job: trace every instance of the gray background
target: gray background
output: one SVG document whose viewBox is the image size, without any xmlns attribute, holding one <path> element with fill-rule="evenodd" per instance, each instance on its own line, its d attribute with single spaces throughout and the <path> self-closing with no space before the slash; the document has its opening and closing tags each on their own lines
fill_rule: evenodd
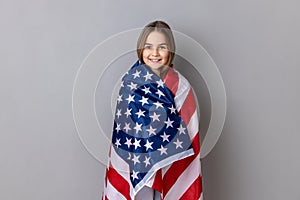
<svg viewBox="0 0 300 200">
<path fill-rule="evenodd" d="M 147 23 L 155 19 L 165 19 L 174 29 L 190 36 L 203 45 L 217 64 L 224 80 L 228 102 L 227 116 L 223 132 L 217 144 L 211 153 L 202 160 L 204 181 L 204 195 L 206 200 L 283 200 L 300 200 L 299 183 L 300 176 L 299 113 L 300 81 L 298 77 L 300 58 L 300 25 L 299 0 L 274 0 L 182 1 L 177 0 L 151 1 L 127 0 L 99 1 L 44 0 L 18 1 L 0 0 L 0 25 L 1 29 L 0 46 L 0 90 L 1 94 L 0 115 L 0 159 L 0 199 L 7 200 L 65 200 L 100 199 L 104 167 L 87 152 L 77 135 L 72 116 L 72 89 L 77 70 L 88 52 L 97 44 L 112 35 L 124 30 L 143 27 Z"/>
</svg>

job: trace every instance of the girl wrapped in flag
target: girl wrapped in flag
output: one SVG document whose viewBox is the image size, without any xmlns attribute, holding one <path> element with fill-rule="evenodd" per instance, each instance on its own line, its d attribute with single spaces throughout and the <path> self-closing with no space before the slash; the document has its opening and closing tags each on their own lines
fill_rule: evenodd
<svg viewBox="0 0 300 200">
<path fill-rule="evenodd" d="M 198 200 L 203 198 L 202 191 L 198 121 L 195 99 L 189 82 L 178 72 L 174 69 L 172 63 L 175 53 L 175 44 L 173 35 L 170 26 L 162 21 L 154 21 L 147 25 L 141 33 L 137 43 L 137 54 L 139 59 L 122 78 L 115 114 L 111 146 L 109 154 L 109 162 L 107 167 L 103 195 L 103 199 L 118 200 L 152 200 L 156 199 L 171 200 L 181 199 L 186 200 Z"/>
</svg>

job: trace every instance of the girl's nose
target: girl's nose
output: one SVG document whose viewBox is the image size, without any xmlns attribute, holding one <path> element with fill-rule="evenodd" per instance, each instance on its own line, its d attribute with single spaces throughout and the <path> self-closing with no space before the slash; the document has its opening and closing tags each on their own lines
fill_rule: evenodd
<svg viewBox="0 0 300 200">
<path fill-rule="evenodd" d="M 158 49 L 156 48 L 154 48 L 152 52 L 153 57 L 154 56 L 156 56 L 160 53 L 158 53 Z"/>
</svg>

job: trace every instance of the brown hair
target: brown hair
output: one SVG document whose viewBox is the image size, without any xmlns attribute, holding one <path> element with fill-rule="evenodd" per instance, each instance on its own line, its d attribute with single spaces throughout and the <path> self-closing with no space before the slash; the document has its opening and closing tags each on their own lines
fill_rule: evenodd
<svg viewBox="0 0 300 200">
<path fill-rule="evenodd" d="M 140 61 L 144 64 L 143 57 L 142 59 L 142 54 L 146 40 L 149 34 L 154 31 L 157 31 L 161 33 L 165 36 L 167 42 L 169 54 L 169 56 L 167 64 L 169 66 L 171 65 L 175 54 L 175 43 L 172 31 L 169 25 L 166 23 L 162 21 L 154 21 L 145 26 L 140 35 L 137 42 L 137 54 Z"/>
</svg>

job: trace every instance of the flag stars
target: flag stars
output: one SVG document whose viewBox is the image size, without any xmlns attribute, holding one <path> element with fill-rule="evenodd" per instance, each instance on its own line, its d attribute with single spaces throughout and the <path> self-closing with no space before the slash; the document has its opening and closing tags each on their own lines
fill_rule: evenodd
<svg viewBox="0 0 300 200">
<path fill-rule="evenodd" d="M 174 142 L 172 142 L 176 145 L 176 149 L 180 148 L 178 147 L 183 148 L 182 145 L 183 142 L 181 141 L 179 141 L 178 137 L 177 140 Z"/>
<path fill-rule="evenodd" d="M 120 137 L 119 139 L 116 139 L 115 145 L 116 145 L 118 149 L 120 145 L 121 147 L 120 139 L 121 141 Z"/>
<path fill-rule="evenodd" d="M 158 102 L 156 102 L 152 104 L 156 105 L 156 109 L 160 107 L 163 108 L 163 107 L 162 103 L 161 103 L 157 101 Z"/>
<path fill-rule="evenodd" d="M 167 135 L 164 131 L 164 134 L 159 137 L 162 137 L 164 143 L 165 141 L 169 142 L 169 139 L 168 139 L 170 135 Z"/>
<path fill-rule="evenodd" d="M 137 140 L 135 137 L 135 142 L 133 144 L 135 147 L 136 150 L 138 147 L 141 147 L 140 142 L 142 140 Z"/>
<path fill-rule="evenodd" d="M 161 144 L 161 148 L 156 149 L 159 151 L 160 151 L 160 155 L 166 154 L 167 156 L 167 148 L 164 148 Z"/>
<path fill-rule="evenodd" d="M 158 81 L 155 82 L 159 85 L 156 87 L 162 87 L 163 89 L 164 85 L 164 83 L 161 79 Z"/>
<path fill-rule="evenodd" d="M 118 133 L 121 129 L 121 124 L 116 123 L 118 124 L 117 125 L 115 129 L 117 132 Z"/>
<path fill-rule="evenodd" d="M 147 132 L 149 132 L 149 136 L 153 135 L 151 134 L 156 135 L 156 131 L 155 133 L 156 129 L 157 128 L 152 128 L 151 124 L 149 129 L 146 129 Z"/>
<path fill-rule="evenodd" d="M 116 117 L 117 115 L 118 119 L 121 115 L 122 117 L 121 110 L 122 109 L 117 109 Z"/>
<path fill-rule="evenodd" d="M 136 113 L 135 113 L 138 117 L 139 119 L 142 115 L 144 117 L 145 116 L 144 113 L 146 111 L 142 111 L 140 108 L 139 111 Z"/>
<path fill-rule="evenodd" d="M 172 113 L 176 114 L 176 107 L 175 109 L 173 105 L 170 107 L 169 108 L 172 115 Z"/>
<path fill-rule="evenodd" d="M 159 89 L 156 93 L 159 97 L 160 99 L 161 97 L 162 96 L 166 96 L 162 93 L 164 92 L 161 92 Z"/>
<path fill-rule="evenodd" d="M 117 99 L 117 101 L 119 104 L 122 100 L 122 95 L 119 95 Z"/>
<path fill-rule="evenodd" d="M 132 95 L 129 95 L 127 99 L 126 100 L 128 101 L 128 105 L 130 102 L 134 102 L 134 97 L 136 96 Z"/>
<path fill-rule="evenodd" d="M 132 141 L 131 140 L 133 139 L 129 138 L 126 137 L 126 142 L 123 144 L 126 144 L 128 148 L 129 149 L 132 144 Z M 129 157 L 130 159 L 130 155 L 129 153 Z"/>
<path fill-rule="evenodd" d="M 144 76 L 145 80 L 145 81 L 149 80 L 153 80 L 152 79 L 153 74 L 152 74 L 147 71 L 147 74 Z"/>
<path fill-rule="evenodd" d="M 127 160 L 131 160 L 131 154 L 129 152 L 128 155 Z"/>
<path fill-rule="evenodd" d="M 134 79 L 138 77 L 140 77 L 140 75 L 141 71 L 136 70 L 135 73 L 131 74 L 134 76 Z"/>
<path fill-rule="evenodd" d="M 142 162 L 145 163 L 145 167 L 148 167 L 146 166 L 150 165 L 150 157 L 145 156 L 145 160 Z"/>
<path fill-rule="evenodd" d="M 141 156 L 137 156 L 133 154 L 133 156 L 132 161 L 134 162 L 134 166 L 136 163 L 140 163 L 139 158 Z"/>
<path fill-rule="evenodd" d="M 126 111 L 124 114 L 125 114 L 127 118 L 130 116 L 131 116 L 131 112 L 132 108 L 128 109 L 128 107 Z"/>
<path fill-rule="evenodd" d="M 143 96 L 142 95 L 142 99 L 138 101 L 142 103 L 142 106 L 144 106 L 144 104 L 150 104 L 148 102 L 148 98 L 147 98 Z"/>
<path fill-rule="evenodd" d="M 168 117 L 167 121 L 163 122 L 166 124 L 166 128 L 170 127 L 174 128 L 173 127 L 172 123 L 175 121 L 171 121 L 169 117 Z"/>
<path fill-rule="evenodd" d="M 145 94 L 146 96 L 147 93 L 151 93 L 150 90 L 150 88 L 145 86 L 144 87 L 142 90 Z"/>
<path fill-rule="evenodd" d="M 183 134 L 181 133 L 185 134 L 185 129 L 187 129 L 183 127 L 181 123 L 179 128 L 176 129 L 179 131 L 179 135 Z"/>
<path fill-rule="evenodd" d="M 133 130 L 130 128 L 130 123 L 125 123 L 125 125 L 123 129 L 124 129 L 127 134 L 129 130 Z"/>
<path fill-rule="evenodd" d="M 138 124 L 136 121 L 136 124 L 134 128 L 136 131 L 137 134 L 139 131 L 143 131 L 142 130 L 141 126 L 142 128 L 142 123 L 140 124 Z"/>
<path fill-rule="evenodd" d="M 153 122 L 157 121 L 160 121 L 159 117 L 161 116 L 159 115 L 154 112 L 152 113 L 154 114 L 149 117 L 153 119 L 152 120 Z"/>
<path fill-rule="evenodd" d="M 133 181 L 136 179 L 140 179 L 138 177 L 139 172 L 135 172 L 134 169 L 131 176 Z"/>
<path fill-rule="evenodd" d="M 145 145 L 144 145 L 146 149 L 147 152 L 148 150 L 149 149 L 153 149 L 152 146 L 153 142 L 149 142 L 149 140 L 147 140 Z"/>
<path fill-rule="evenodd" d="M 131 81 L 130 85 L 126 85 L 131 89 L 129 90 L 136 90 L 137 88 L 137 84 L 136 84 L 132 82 Z"/>
</svg>

